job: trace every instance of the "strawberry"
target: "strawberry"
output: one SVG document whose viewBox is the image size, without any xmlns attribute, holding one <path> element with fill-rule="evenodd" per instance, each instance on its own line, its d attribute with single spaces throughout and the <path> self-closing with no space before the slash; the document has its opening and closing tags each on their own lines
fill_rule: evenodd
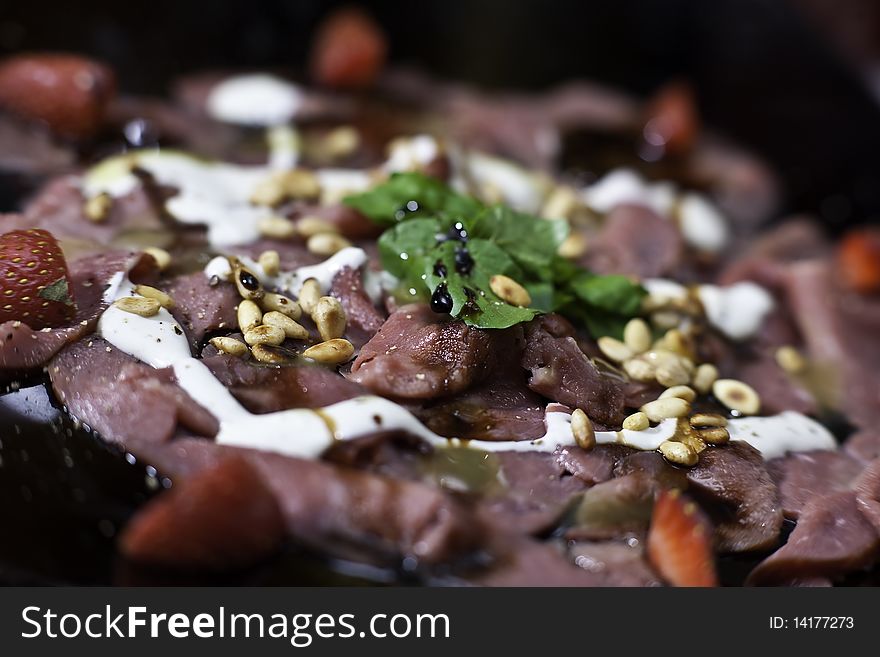
<svg viewBox="0 0 880 657">
<path fill-rule="evenodd" d="M 385 37 L 381 29 L 373 19 L 360 9 L 348 7 L 334 12 L 319 28 L 310 53 L 310 66 L 313 78 L 320 84 L 333 88 L 355 89 L 369 87 L 376 80 L 384 64 L 387 48 Z"/>
<path fill-rule="evenodd" d="M 880 230 L 869 228 L 863 228 L 852 231 L 846 235 L 840 243 L 837 250 L 837 270 L 842 281 L 848 288 L 863 294 L 868 294 L 880 292 Z"/>
<path fill-rule="evenodd" d="M 247 565 L 269 555 L 279 547 L 284 535 L 284 521 L 274 494 L 263 481 L 260 475 L 248 461 L 240 457 L 231 457 L 187 480 L 182 481 L 149 503 L 129 523 L 120 538 L 121 551 L 130 559 L 143 563 L 184 568 L 221 569 Z"/>
<path fill-rule="evenodd" d="M 708 587 L 717 585 L 711 540 L 711 527 L 696 505 L 677 490 L 667 490 L 659 493 L 655 502 L 647 543 L 647 553 L 650 561 L 659 574 L 671 585 L 684 587 L 689 586 Z"/>
<path fill-rule="evenodd" d="M 41 229 L 15 230 L 0 236 L 0 323 L 11 320 L 19 320 L 36 329 L 62 326 L 72 321 L 77 311 L 72 295 L 69 273 L 63 253 L 54 237 L 47 231 Z"/>
</svg>

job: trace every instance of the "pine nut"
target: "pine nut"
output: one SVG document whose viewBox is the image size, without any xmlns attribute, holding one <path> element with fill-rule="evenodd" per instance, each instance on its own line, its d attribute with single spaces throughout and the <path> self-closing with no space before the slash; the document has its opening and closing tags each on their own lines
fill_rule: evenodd
<svg viewBox="0 0 880 657">
<path fill-rule="evenodd" d="M 263 324 L 267 326 L 273 326 L 282 330 L 287 338 L 301 340 L 305 340 L 309 338 L 309 333 L 305 328 L 289 317 L 277 311 L 271 311 L 264 314 L 262 320 Z"/>
<path fill-rule="evenodd" d="M 320 182 L 316 175 L 311 171 L 306 169 L 296 169 L 283 173 L 281 180 L 285 195 L 291 198 L 298 199 L 314 199 L 319 197 L 321 192 Z"/>
<path fill-rule="evenodd" d="M 727 427 L 718 426 L 714 427 L 710 427 L 699 429 L 696 434 L 705 442 L 711 444 L 720 444 L 728 442 L 731 439 Z"/>
<path fill-rule="evenodd" d="M 579 409 L 575 409 L 572 414 L 571 419 L 571 428 L 573 436 L 577 445 L 585 450 L 592 449 L 596 443 L 595 431 L 592 422 L 583 410 Z"/>
<path fill-rule="evenodd" d="M 681 323 L 682 319 L 680 315 L 673 311 L 657 311 L 651 314 L 651 322 L 656 328 L 664 330 L 676 328 Z"/>
<path fill-rule="evenodd" d="M 242 298 L 250 300 L 259 300 L 264 296 L 265 292 L 258 277 L 236 260 L 233 264 L 233 281 L 237 290 Z"/>
<path fill-rule="evenodd" d="M 282 329 L 275 326 L 264 325 L 260 325 L 252 328 L 244 333 L 244 339 L 249 345 L 266 344 L 274 346 L 280 345 L 285 339 L 285 333 Z"/>
<path fill-rule="evenodd" d="M 691 353 L 690 343 L 682 331 L 677 328 L 672 328 L 665 333 L 661 341 L 662 348 L 679 355 L 688 357 Z"/>
<path fill-rule="evenodd" d="M 113 305 L 123 311 L 145 317 L 155 316 L 159 311 L 161 307 L 160 303 L 154 299 L 142 297 L 123 297 L 115 301 Z"/>
<path fill-rule="evenodd" d="M 168 251 L 158 247 L 148 247 L 143 250 L 143 252 L 151 256 L 155 260 L 160 271 L 164 271 L 171 263 L 171 256 Z"/>
<path fill-rule="evenodd" d="M 275 216 L 261 218 L 258 222 L 257 229 L 261 236 L 273 239 L 285 240 L 293 237 L 296 233 L 296 228 L 293 222 L 283 217 Z"/>
<path fill-rule="evenodd" d="M 694 401 L 696 397 L 696 392 L 688 386 L 684 385 L 676 385 L 665 390 L 658 398 L 661 399 L 674 397 L 683 399 L 690 403 Z"/>
<path fill-rule="evenodd" d="M 807 361 L 799 351 L 792 346 L 785 346 L 778 348 L 775 354 L 775 359 L 778 365 L 786 372 L 792 374 L 798 374 L 803 372 L 807 366 Z"/>
<path fill-rule="evenodd" d="M 278 274 L 280 270 L 280 257 L 277 251 L 273 250 L 268 250 L 261 253 L 258 258 L 258 263 L 267 276 L 274 276 Z"/>
<path fill-rule="evenodd" d="M 660 444 L 658 449 L 665 459 L 677 465 L 692 466 L 696 464 L 698 460 L 698 455 L 688 446 L 680 442 L 671 441 L 667 440 Z"/>
<path fill-rule="evenodd" d="M 337 253 L 343 249 L 351 246 L 351 242 L 342 236 L 335 233 L 320 233 L 308 238 L 306 245 L 309 251 L 314 254 L 324 256 L 331 256 Z"/>
<path fill-rule="evenodd" d="M 628 377 L 636 381 L 647 382 L 653 381 L 655 377 L 656 369 L 654 365 L 641 357 L 637 357 L 623 362 L 623 368 Z"/>
<path fill-rule="evenodd" d="M 329 222 L 319 217 L 307 216 L 300 219 L 296 222 L 296 228 L 299 235 L 304 238 L 309 238 L 315 235 L 327 233 L 338 233 L 336 226 Z"/>
<path fill-rule="evenodd" d="M 289 317 L 294 320 L 300 319 L 302 312 L 299 303 L 279 294 L 266 292 L 260 302 L 260 304 L 265 311 L 274 311 L 279 312 Z"/>
<path fill-rule="evenodd" d="M 695 389 L 701 394 L 707 394 L 711 389 L 714 382 L 718 379 L 719 373 L 717 368 L 713 365 L 709 363 L 705 363 L 698 366 L 694 374 L 692 383 Z"/>
<path fill-rule="evenodd" d="M 527 307 L 531 304 L 532 300 L 526 289 L 522 287 L 519 283 L 509 277 L 500 274 L 490 277 L 490 288 L 492 292 L 505 302 L 511 305 L 521 307 Z"/>
<path fill-rule="evenodd" d="M 557 252 L 560 257 L 568 259 L 576 259 L 581 257 L 586 251 L 589 243 L 582 233 L 578 232 L 571 232 L 560 245 Z"/>
<path fill-rule="evenodd" d="M 673 360 L 664 363 L 656 368 L 656 378 L 657 382 L 666 387 L 675 387 L 682 386 L 690 382 L 690 375 L 687 370 L 681 362 Z"/>
<path fill-rule="evenodd" d="M 314 311 L 318 301 L 322 295 L 321 287 L 318 281 L 314 278 L 310 278 L 303 283 L 298 300 L 299 305 L 304 312 L 311 316 Z"/>
<path fill-rule="evenodd" d="M 261 344 L 252 346 L 251 353 L 255 360 L 264 364 L 281 365 L 289 362 L 289 358 L 275 349 L 271 345 Z"/>
<path fill-rule="evenodd" d="M 759 412 L 761 404 L 760 397 L 752 387 L 741 381 L 734 379 L 717 379 L 712 386 L 713 395 L 725 406 L 730 409 L 746 415 L 753 415 Z"/>
<path fill-rule="evenodd" d="M 581 202 L 575 190 L 567 186 L 556 186 L 548 196 L 541 210 L 540 216 L 547 219 L 570 219 L 577 208 L 581 206 Z"/>
<path fill-rule="evenodd" d="M 279 175 L 275 174 L 259 182 L 254 189 L 250 198 L 252 204 L 264 206 L 274 206 L 280 204 L 285 196 L 284 187 Z"/>
<path fill-rule="evenodd" d="M 652 422 L 659 422 L 665 419 L 682 417 L 686 415 L 690 412 L 690 403 L 683 399 L 676 397 L 669 397 L 652 401 L 643 405 L 640 410 L 645 413 Z"/>
<path fill-rule="evenodd" d="M 173 308 L 175 304 L 173 300 L 169 295 L 162 291 L 150 286 L 140 284 L 135 287 L 135 291 L 140 295 L 147 298 L 155 299 L 163 307 L 167 309 Z"/>
<path fill-rule="evenodd" d="M 332 159 L 340 159 L 354 153 L 360 145 L 360 135 L 356 128 L 349 126 L 341 126 L 328 133 L 324 139 L 323 148 L 327 155 Z"/>
<path fill-rule="evenodd" d="M 216 337 L 209 340 L 209 343 L 216 348 L 219 352 L 238 357 L 244 356 L 249 352 L 248 347 L 245 343 L 233 338 L 227 337 Z"/>
<path fill-rule="evenodd" d="M 257 326 L 261 323 L 263 314 L 259 307 L 255 302 L 248 300 L 242 300 L 239 304 L 237 310 L 237 319 L 240 330 L 245 333 Z"/>
<path fill-rule="evenodd" d="M 348 340 L 342 339 L 333 339 L 317 344 L 307 349 L 303 352 L 303 356 L 324 364 L 340 364 L 349 361 L 354 353 L 354 347 Z"/>
<path fill-rule="evenodd" d="M 104 191 L 96 196 L 87 199 L 83 207 L 83 214 L 91 221 L 96 222 L 102 222 L 108 215 L 112 205 L 112 197 Z"/>
<path fill-rule="evenodd" d="M 346 314 L 339 300 L 334 297 L 324 296 L 317 301 L 312 317 L 317 327 L 322 339 L 325 341 L 337 338 L 341 338 L 344 334 L 346 326 Z"/>
<path fill-rule="evenodd" d="M 623 342 L 612 337 L 608 336 L 603 336 L 597 339 L 597 345 L 602 353 L 611 360 L 618 363 L 622 363 L 634 357 L 633 351 Z"/>
<path fill-rule="evenodd" d="M 648 326 L 641 318 L 634 318 L 627 323 L 624 329 L 624 344 L 634 353 L 641 353 L 647 351 L 651 346 L 652 336 Z"/>
<path fill-rule="evenodd" d="M 644 412 L 639 411 L 630 415 L 624 419 L 622 426 L 623 429 L 633 431 L 642 431 L 648 428 L 650 424 L 648 417 Z"/>
<path fill-rule="evenodd" d="M 728 423 L 728 419 L 719 414 L 711 413 L 697 413 L 692 416 L 689 421 L 691 426 L 695 428 L 712 427 L 726 427 Z"/>
</svg>

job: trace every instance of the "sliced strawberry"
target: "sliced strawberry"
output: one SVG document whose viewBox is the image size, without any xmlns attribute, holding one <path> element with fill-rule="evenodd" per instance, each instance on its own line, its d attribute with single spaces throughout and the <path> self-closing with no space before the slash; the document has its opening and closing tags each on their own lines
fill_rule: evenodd
<svg viewBox="0 0 880 657">
<path fill-rule="evenodd" d="M 655 145 L 661 145 L 671 154 L 684 154 L 693 147 L 699 132 L 699 118 L 693 93 L 689 86 L 679 81 L 664 86 L 648 104 L 644 132 L 645 139 Z"/>
<path fill-rule="evenodd" d="M 258 472 L 243 458 L 235 457 L 223 461 L 214 467 L 178 484 L 151 502 L 130 521 L 120 539 L 121 551 L 129 558 L 139 562 L 184 568 L 221 569 L 250 564 L 270 554 L 277 549 L 284 535 L 284 525 L 282 515 L 274 495 L 263 482 Z"/>
<path fill-rule="evenodd" d="M 64 326 L 72 321 L 76 311 L 69 274 L 63 252 L 54 237 L 47 231 L 41 229 L 16 230 L 0 236 L 0 323 L 11 320 L 19 320 L 34 329 Z"/>
<path fill-rule="evenodd" d="M 868 228 L 853 231 L 846 235 L 838 247 L 837 262 L 839 275 L 845 285 L 856 292 L 867 294 L 880 292 L 880 230 Z"/>
<path fill-rule="evenodd" d="M 334 12 L 319 28 L 310 55 L 310 66 L 313 78 L 320 84 L 331 87 L 352 89 L 368 87 L 376 80 L 384 64 L 387 48 L 385 37 L 379 25 L 368 15 L 360 9 L 348 7 Z"/>
<path fill-rule="evenodd" d="M 659 574 L 671 585 L 684 587 L 689 586 L 708 587 L 717 585 L 711 538 L 711 526 L 695 504 L 677 490 L 660 491 L 655 503 L 647 543 L 647 553 L 650 561 Z"/>
</svg>

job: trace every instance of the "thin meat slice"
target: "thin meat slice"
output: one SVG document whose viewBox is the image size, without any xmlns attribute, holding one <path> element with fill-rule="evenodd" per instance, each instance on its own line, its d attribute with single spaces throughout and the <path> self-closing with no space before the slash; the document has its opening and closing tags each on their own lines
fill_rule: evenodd
<svg viewBox="0 0 880 657">
<path fill-rule="evenodd" d="M 579 478 L 589 485 L 593 485 L 611 479 L 615 468 L 620 461 L 633 453 L 632 449 L 622 445 L 597 445 L 593 449 L 585 450 L 578 447 L 559 447 L 555 453 L 559 464 L 569 473 Z"/>
<path fill-rule="evenodd" d="M 97 431 L 105 440 L 122 443 L 135 438 L 150 442 L 162 443 L 170 440 L 180 426 L 199 436 L 213 437 L 219 429 L 217 421 L 211 413 L 198 404 L 175 383 L 172 370 L 156 370 L 121 352 L 98 336 L 74 343 L 63 350 L 49 363 L 48 372 L 55 393 L 71 414 Z"/>
<path fill-rule="evenodd" d="M 208 277 L 202 272 L 195 272 L 190 274 L 179 276 L 170 281 L 165 290 L 174 300 L 175 304 L 171 312 L 184 329 L 194 350 L 198 349 L 208 333 L 224 329 L 230 330 L 237 327 L 236 309 L 241 297 L 232 283 L 222 281 L 212 285 Z"/>
<path fill-rule="evenodd" d="M 381 395 L 401 399 L 430 399 L 460 393 L 486 377 L 491 368 L 497 332 L 469 327 L 462 321 L 445 320 L 426 305 L 413 304 L 405 306 L 393 313 L 374 337 L 362 348 L 351 369 L 350 379 Z"/>
<path fill-rule="evenodd" d="M 567 516 L 566 538 L 578 540 L 599 540 L 622 539 L 634 536 L 643 538 L 648 529 L 653 505 L 654 496 L 657 489 L 656 482 L 641 473 L 634 473 L 597 484 L 584 492 Z"/>
<path fill-rule="evenodd" d="M 663 218 L 645 206 L 623 204 L 616 207 L 608 214 L 599 235 L 590 241 L 590 246 L 582 261 L 583 265 L 595 273 L 633 275 L 642 278 L 663 276 L 675 270 L 681 263 L 684 252 L 683 242 L 680 232 L 673 222 Z"/>
<path fill-rule="evenodd" d="M 875 561 L 880 540 L 877 531 L 859 509 L 855 491 L 843 491 L 819 498 L 805 508 L 787 543 L 757 566 L 746 582 L 753 585 L 783 584 L 794 579 L 821 577 L 834 578 L 869 566 Z"/>
<path fill-rule="evenodd" d="M 848 438 L 843 446 L 844 450 L 848 454 L 865 463 L 872 461 L 880 456 L 880 428 L 876 427 L 870 427 L 857 432 Z"/>
<path fill-rule="evenodd" d="M 645 557 L 643 542 L 631 540 L 627 542 L 621 541 L 576 542 L 568 549 L 574 564 L 583 570 L 606 578 L 606 586 L 633 587 L 654 587 L 663 585 L 662 580 L 652 568 Z"/>
<path fill-rule="evenodd" d="M 524 587 L 594 587 L 611 585 L 609 577 L 600 572 L 592 572 L 589 568 L 578 568 L 561 547 L 553 543 L 544 543 L 529 539 L 521 539 L 517 541 L 511 540 L 502 554 L 487 570 L 477 573 L 467 579 L 470 583 L 483 586 Z"/>
<path fill-rule="evenodd" d="M 687 472 L 689 491 L 710 515 L 715 526 L 715 545 L 718 550 L 724 552 L 738 552 L 769 549 L 777 544 L 783 520 L 782 508 L 778 498 L 778 492 L 766 468 L 759 451 L 745 443 L 737 441 L 724 446 L 708 448 L 701 453 L 698 463 Z"/>
<path fill-rule="evenodd" d="M 858 508 L 880 534 L 880 457 L 869 464 L 854 483 L 854 487 Z"/>
<path fill-rule="evenodd" d="M 531 389 L 549 399 L 567 406 L 584 410 L 590 418 L 607 426 L 619 425 L 623 418 L 624 402 L 623 386 L 616 380 L 602 374 L 580 348 L 574 338 L 568 323 L 555 316 L 545 316 L 532 321 L 526 328 L 526 344 L 522 359 L 522 366 L 532 373 L 528 384 Z"/>
<path fill-rule="evenodd" d="M 796 519 L 813 500 L 831 493 L 848 490 L 864 468 L 861 462 L 841 451 L 815 451 L 793 454 L 768 462 L 767 467 L 777 484 L 785 517 Z"/>
<path fill-rule="evenodd" d="M 361 270 L 345 267 L 334 277 L 329 294 L 339 300 L 345 312 L 347 321 L 346 334 L 356 346 L 361 346 L 371 339 L 379 331 L 387 317 L 375 307 L 364 289 Z"/>
</svg>

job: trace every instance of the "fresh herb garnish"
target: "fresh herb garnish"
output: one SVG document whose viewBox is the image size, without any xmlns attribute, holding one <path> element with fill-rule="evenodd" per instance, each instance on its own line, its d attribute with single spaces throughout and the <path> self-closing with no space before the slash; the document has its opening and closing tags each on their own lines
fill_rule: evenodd
<svg viewBox="0 0 880 657">
<path fill-rule="evenodd" d="M 345 202 L 378 223 L 388 227 L 377 242 L 383 267 L 401 281 L 401 287 L 415 297 L 430 300 L 433 309 L 464 320 L 467 324 L 482 328 L 504 328 L 530 320 L 540 313 L 558 311 L 584 324 L 593 336 L 610 335 L 619 336 L 626 321 L 638 313 L 645 290 L 627 277 L 595 275 L 558 256 L 558 248 L 568 235 L 568 224 L 563 220 L 546 220 L 499 205 L 487 207 L 474 198 L 457 193 L 441 181 L 416 173 L 393 174 L 389 181 L 366 192 L 345 198 Z M 506 275 L 523 285 L 533 300 L 528 308 L 512 306 L 499 298 L 490 290 L 489 279 L 496 274 Z"/>
</svg>

